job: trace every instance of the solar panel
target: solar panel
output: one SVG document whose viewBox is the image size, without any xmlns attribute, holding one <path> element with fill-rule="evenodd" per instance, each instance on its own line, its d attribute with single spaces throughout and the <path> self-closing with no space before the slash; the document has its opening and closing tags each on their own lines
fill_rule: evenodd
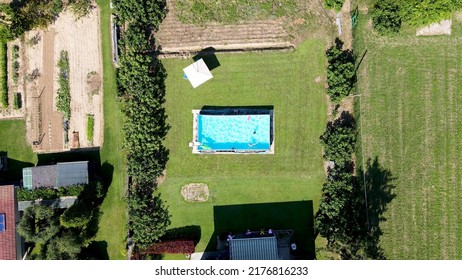
<svg viewBox="0 0 462 280">
<path fill-rule="evenodd" d="M 1 213 L 3 214 L 0 214 L 0 232 L 4 232 L 5 230 L 5 214 Z"/>
</svg>

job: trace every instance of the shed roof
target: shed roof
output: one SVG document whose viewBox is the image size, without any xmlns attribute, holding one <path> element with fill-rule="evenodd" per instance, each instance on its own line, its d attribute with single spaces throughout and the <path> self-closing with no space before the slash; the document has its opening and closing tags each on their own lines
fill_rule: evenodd
<svg viewBox="0 0 462 280">
<path fill-rule="evenodd" d="M 230 239 L 229 243 L 230 253 L 230 260 L 278 260 L 278 251 L 277 240 L 275 236 L 271 236 L 269 237 L 245 238 Z"/>
<path fill-rule="evenodd" d="M 55 165 L 38 166 L 23 169 L 23 184 L 26 189 L 45 187 L 49 187 L 54 188 L 63 186 L 67 186 L 79 184 L 89 184 L 88 165 L 88 161 L 79 161 L 73 162 L 59 163 Z"/>
<path fill-rule="evenodd" d="M 73 185 L 80 184 L 89 184 L 88 165 L 88 161 L 81 161 L 77 162 L 57 163 L 57 178 L 56 187 Z"/>
<path fill-rule="evenodd" d="M 15 199 L 14 186 L 9 185 L 7 186 L 0 186 L 0 217 L 1 215 L 3 220 L 4 226 L 4 231 L 0 231 L 0 259 L 5 260 L 16 260 L 16 242 L 15 205 Z"/>
<path fill-rule="evenodd" d="M 203 59 L 199 59 L 187 67 L 183 69 L 184 72 L 190 82 L 194 88 L 198 87 L 198 86 L 212 78 L 213 78 L 213 76 Z"/>
</svg>

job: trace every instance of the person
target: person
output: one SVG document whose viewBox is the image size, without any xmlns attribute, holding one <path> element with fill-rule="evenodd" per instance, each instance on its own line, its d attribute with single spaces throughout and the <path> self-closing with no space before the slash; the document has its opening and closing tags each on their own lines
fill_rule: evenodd
<svg viewBox="0 0 462 280">
<path fill-rule="evenodd" d="M 252 232 L 248 229 L 247 228 L 246 235 L 250 235 L 251 233 Z"/>
<path fill-rule="evenodd" d="M 268 232 L 268 234 L 272 235 L 273 233 L 272 229 L 269 229 Z"/>
</svg>

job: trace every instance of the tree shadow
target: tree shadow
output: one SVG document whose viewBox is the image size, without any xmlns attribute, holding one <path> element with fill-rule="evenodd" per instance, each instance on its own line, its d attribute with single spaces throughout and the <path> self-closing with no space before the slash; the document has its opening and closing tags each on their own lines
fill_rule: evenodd
<svg viewBox="0 0 462 280">
<path fill-rule="evenodd" d="M 106 241 L 92 241 L 89 245 L 88 247 L 82 249 L 80 259 L 89 260 L 109 260 L 109 256 L 107 250 L 108 245 Z"/>
<path fill-rule="evenodd" d="M 315 259 L 315 254 L 313 208 L 313 202 L 311 201 L 303 201 L 236 205 L 214 206 L 214 232 L 211 237 L 205 250 L 207 252 L 214 252 L 224 248 L 219 248 L 222 240 L 226 241 L 226 236 L 230 233 L 239 235 L 244 233 L 248 230 L 256 232 L 271 230 L 292 230 L 293 234 L 290 241 L 297 243 L 297 250 L 292 252 L 293 256 L 298 259 Z"/>
<path fill-rule="evenodd" d="M 193 58 L 195 62 L 201 59 L 203 59 L 204 63 L 206 64 L 210 71 L 221 66 L 221 65 L 218 59 L 215 54 L 216 52 L 215 48 L 211 47 L 206 47 L 208 48 L 203 49 L 196 54 Z"/>
<path fill-rule="evenodd" d="M 396 179 L 392 174 L 390 170 L 383 167 L 379 162 L 378 157 L 373 158 L 375 159 L 367 158 L 365 171 L 358 169 L 358 175 L 361 176 L 358 180 L 365 189 L 361 189 L 366 193 L 357 195 L 365 196 L 367 208 L 365 210 L 367 214 L 367 221 L 368 229 L 366 239 L 365 253 L 368 258 L 375 259 L 386 259 L 383 250 L 380 245 L 380 239 L 383 234 L 380 223 L 387 220 L 384 215 L 388 208 L 388 204 L 397 196 L 392 190 L 396 187 L 393 183 Z"/>
</svg>

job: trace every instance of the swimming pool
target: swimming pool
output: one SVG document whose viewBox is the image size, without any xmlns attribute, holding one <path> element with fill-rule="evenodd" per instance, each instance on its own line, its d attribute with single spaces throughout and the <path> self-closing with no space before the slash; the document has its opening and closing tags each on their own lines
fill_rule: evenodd
<svg viewBox="0 0 462 280">
<path fill-rule="evenodd" d="M 245 115 L 203 115 L 199 114 L 197 117 L 197 133 L 198 151 L 222 151 L 226 152 L 241 151 L 266 151 L 270 150 L 271 144 L 271 114 Z"/>
</svg>

